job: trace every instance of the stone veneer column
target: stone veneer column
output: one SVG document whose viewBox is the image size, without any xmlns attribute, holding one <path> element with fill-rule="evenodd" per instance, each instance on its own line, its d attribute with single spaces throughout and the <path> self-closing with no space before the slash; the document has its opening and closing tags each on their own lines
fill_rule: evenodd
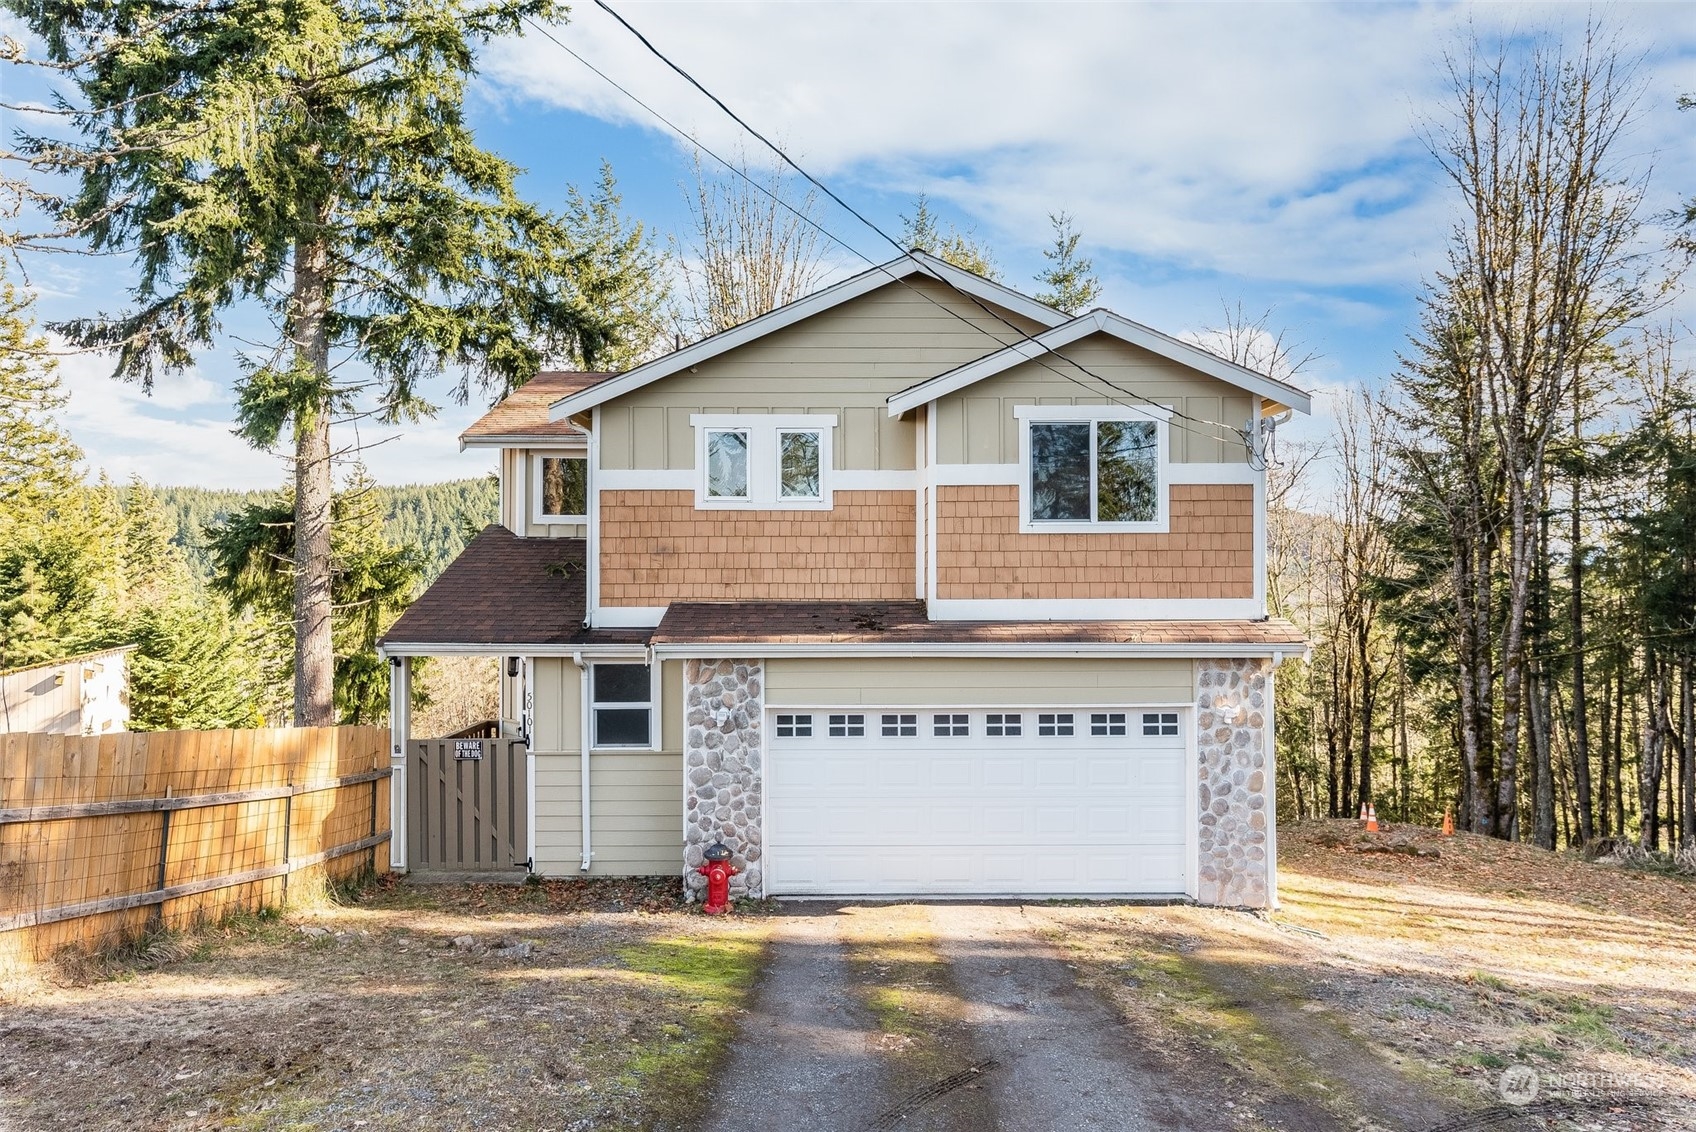
<svg viewBox="0 0 1696 1132">
<path fill-rule="evenodd" d="M 763 763 L 763 670 L 758 660 L 690 660 L 685 661 L 685 845 L 684 876 L 687 896 L 694 901 L 705 890 L 706 879 L 693 871 L 704 862 L 703 850 L 721 838 L 733 854 L 732 861 L 742 871 L 731 880 L 733 897 L 763 897 L 762 841 Z"/>
<path fill-rule="evenodd" d="M 1270 709 L 1267 692 L 1270 663 L 1254 659 L 1203 660 L 1196 663 L 1196 731 L 1198 747 L 1198 899 L 1203 903 L 1237 907 L 1266 907 L 1269 903 L 1269 810 L 1268 801 L 1270 758 L 1266 744 Z"/>
</svg>

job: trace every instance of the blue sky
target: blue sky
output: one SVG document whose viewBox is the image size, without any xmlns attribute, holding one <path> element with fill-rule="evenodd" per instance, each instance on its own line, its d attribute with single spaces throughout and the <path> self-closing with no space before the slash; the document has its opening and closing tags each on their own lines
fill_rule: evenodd
<svg viewBox="0 0 1696 1132">
<path fill-rule="evenodd" d="M 1261 312 L 1320 355 L 1300 381 L 1323 392 L 1384 382 L 1415 316 L 1419 286 L 1440 263 L 1451 209 L 1420 139 L 1420 123 L 1442 112 L 1441 57 L 1471 20 L 1486 34 L 1570 28 L 1590 10 L 1582 5 L 1204 4 L 1159 5 L 867 4 L 666 4 L 625 2 L 619 9 L 678 61 L 879 224 L 894 232 L 917 194 L 991 246 L 1005 282 L 1024 287 L 1042 267 L 1051 211 L 1070 210 L 1105 286 L 1104 305 L 1173 334 L 1195 333 L 1219 322 L 1223 303 Z M 546 38 L 534 34 L 486 49 L 471 109 L 481 142 L 526 168 L 523 189 L 542 204 L 559 204 L 567 184 L 593 185 L 602 158 L 612 161 L 629 211 L 664 234 L 686 226 L 687 147 Z M 205 353 L 194 373 L 161 384 L 150 398 L 110 379 L 100 358 L 66 358 L 70 426 L 94 468 L 160 482 L 249 487 L 278 483 L 285 465 L 230 435 L 233 342 Z M 1696 91 L 1696 4 L 1635 4 L 1597 8 L 1641 55 L 1642 100 L 1629 160 L 1652 173 L 1650 213 L 1696 193 L 1696 116 L 1676 110 L 1676 95 Z M 756 145 L 591 4 L 580 4 L 558 37 L 716 150 Z M 487 453 L 458 453 L 454 437 L 484 407 L 447 404 L 437 419 L 417 427 L 362 430 L 368 466 L 385 483 L 479 475 L 493 466 Z M 119 307 L 123 281 L 112 265 L 60 258 L 30 264 L 44 319 Z M 825 225 L 874 260 L 890 249 L 844 212 L 826 210 Z M 835 252 L 838 274 L 862 267 L 861 259 Z M 1670 313 L 1685 316 L 1692 304 L 1680 295 Z M 9 98 L 28 80 L 7 74 Z M 1324 409 L 1305 430 L 1325 431 Z"/>
</svg>

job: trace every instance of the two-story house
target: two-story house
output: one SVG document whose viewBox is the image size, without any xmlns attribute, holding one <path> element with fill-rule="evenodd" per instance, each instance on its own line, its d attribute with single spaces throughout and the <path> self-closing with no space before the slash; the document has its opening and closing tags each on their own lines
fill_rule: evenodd
<svg viewBox="0 0 1696 1132">
<path fill-rule="evenodd" d="M 513 837 L 512 859 L 543 875 L 690 874 L 705 847 L 722 838 L 753 895 L 1159 895 L 1254 907 L 1275 901 L 1273 690 L 1276 665 L 1307 647 L 1294 627 L 1265 617 L 1265 439 L 1273 420 L 1310 407 L 1306 393 L 1103 309 L 1073 318 L 1010 289 L 916 252 L 622 374 L 542 374 L 467 430 L 461 443 L 500 450 L 501 515 L 389 631 L 381 647 L 396 665 L 396 865 L 446 868 L 444 844 Z M 406 735 L 407 658 L 453 653 L 502 655 L 506 730 L 527 740 L 509 770 L 463 765 Z M 512 816 L 491 826 L 483 794 L 500 794 Z"/>
</svg>

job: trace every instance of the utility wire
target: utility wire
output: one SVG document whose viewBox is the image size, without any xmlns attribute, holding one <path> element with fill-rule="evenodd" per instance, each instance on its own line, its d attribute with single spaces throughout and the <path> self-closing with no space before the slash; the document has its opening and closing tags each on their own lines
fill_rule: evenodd
<svg viewBox="0 0 1696 1132">
<path fill-rule="evenodd" d="M 890 245 L 903 257 L 910 251 L 820 180 L 801 166 L 780 147 L 755 128 L 685 69 L 668 57 L 643 34 L 604 0 L 596 0 L 597 5 L 634 36 L 653 55 L 707 98 L 734 122 L 770 150 L 786 165 Z M 1262 464 L 1249 430 L 1166 408 L 1146 396 L 1120 386 L 1071 358 L 1057 348 L 1044 347 L 1030 334 L 974 295 L 955 287 L 957 291 L 991 317 L 1004 324 L 1023 340 L 1032 342 L 1108 388 L 1198 425 L 1220 429 L 1244 444 L 1253 463 Z M 1040 357 L 1035 360 L 1051 371 L 1087 389 L 1077 378 L 1041 361 Z M 828 232 L 827 236 L 840 245 L 849 246 Z M 823 227 L 806 218 L 823 232 Z M 865 259 L 856 249 L 850 249 Z"/>
<path fill-rule="evenodd" d="M 530 26 L 694 147 L 702 151 L 764 195 L 840 247 L 957 320 L 988 336 L 1004 349 L 1012 345 L 908 281 L 888 270 L 888 266 L 873 259 L 750 177 L 745 170 L 711 150 L 556 37 L 544 26 L 526 17 Z M 742 126 L 816 187 L 894 246 L 905 259 L 911 255 L 895 240 L 809 174 L 761 134 L 750 127 L 696 81 L 657 52 L 651 43 L 610 8 L 606 10 L 666 63 L 681 74 Z M 1250 443 L 1247 431 L 1164 407 L 1146 396 L 1122 388 L 1083 367 L 1054 348 L 1053 354 L 1111 388 L 1177 417 L 1207 427 L 1225 430 L 1232 440 L 1245 445 L 1253 465 L 1263 468 L 1263 462 Z M 938 278 L 994 319 L 1009 327 L 1023 341 L 1034 341 L 1032 336 L 971 294 L 955 286 L 945 278 Z M 1075 376 L 1048 364 L 1040 355 L 1031 360 L 1093 394 L 1100 395 Z M 1223 439 L 1212 432 L 1202 432 L 1179 423 L 1177 427 L 1209 441 Z M 1112 397 L 1108 398 L 1128 408 L 1137 408 Z"/>
</svg>

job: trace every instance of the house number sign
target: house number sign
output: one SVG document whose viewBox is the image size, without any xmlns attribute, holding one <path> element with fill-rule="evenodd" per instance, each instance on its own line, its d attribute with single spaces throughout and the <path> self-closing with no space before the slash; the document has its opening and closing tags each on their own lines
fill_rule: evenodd
<svg viewBox="0 0 1696 1132">
<path fill-rule="evenodd" d="M 481 741 L 475 740 L 455 740 L 454 745 L 455 759 L 460 761 L 473 760 L 481 760 L 483 756 L 483 749 Z"/>
</svg>

